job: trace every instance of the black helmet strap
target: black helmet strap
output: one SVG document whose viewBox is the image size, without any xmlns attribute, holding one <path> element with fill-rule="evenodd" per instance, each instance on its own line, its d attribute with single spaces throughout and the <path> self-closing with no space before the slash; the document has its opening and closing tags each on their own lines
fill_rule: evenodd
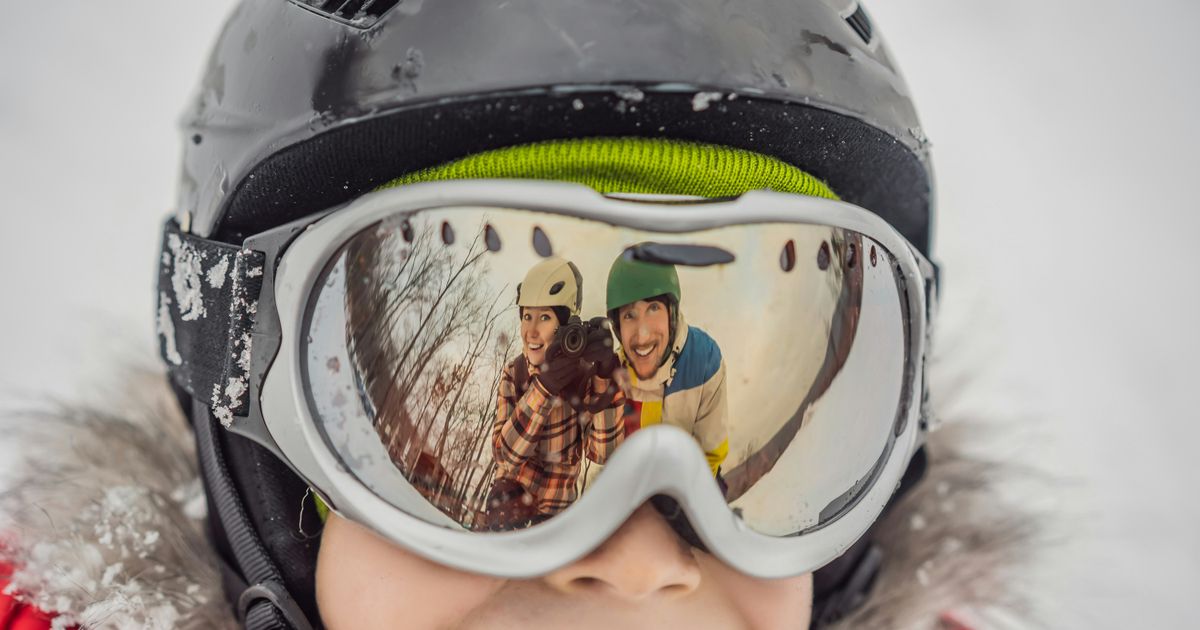
<svg viewBox="0 0 1200 630">
<path fill-rule="evenodd" d="M 228 600 L 236 602 L 238 619 L 248 630 L 311 630 L 321 625 L 311 623 L 300 606 L 287 590 L 281 573 L 254 529 L 233 482 L 217 434 L 216 421 L 208 407 L 200 401 L 193 401 L 192 416 L 200 467 L 207 490 L 215 525 L 220 527 L 233 559 L 221 558 L 223 583 Z"/>
</svg>

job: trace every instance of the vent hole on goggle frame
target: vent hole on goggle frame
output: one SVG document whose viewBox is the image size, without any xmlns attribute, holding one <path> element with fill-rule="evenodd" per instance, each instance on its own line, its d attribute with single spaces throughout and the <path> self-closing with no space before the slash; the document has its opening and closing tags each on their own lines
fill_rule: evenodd
<svg viewBox="0 0 1200 630">
<path fill-rule="evenodd" d="M 790 272 L 794 270 L 796 262 L 796 255 L 795 244 L 793 240 L 788 240 L 781 251 L 780 260 L 781 269 L 785 272 Z"/>
<path fill-rule="evenodd" d="M 820 246 L 817 255 L 817 265 L 820 270 L 823 271 L 827 270 L 830 264 L 831 258 L 830 247 L 827 241 L 823 241 Z"/>
<path fill-rule="evenodd" d="M 453 244 L 455 240 L 455 234 L 451 225 L 447 221 L 443 221 L 441 229 L 441 237 L 444 244 L 449 245 Z"/>
<path fill-rule="evenodd" d="M 414 231 L 412 225 L 407 219 L 401 222 L 401 233 L 403 238 L 406 243 L 412 243 L 414 239 Z"/>
<path fill-rule="evenodd" d="M 501 242 L 498 233 L 492 225 L 488 224 L 485 227 L 485 243 L 488 250 L 492 252 L 499 252 L 501 248 Z"/>
<path fill-rule="evenodd" d="M 873 244 L 870 249 L 869 256 L 871 266 L 874 267 L 877 265 L 877 254 L 876 249 Z"/>
<path fill-rule="evenodd" d="M 553 256 L 553 249 L 549 239 L 545 232 L 539 227 L 533 228 L 532 244 L 536 253 L 543 258 Z"/>
<path fill-rule="evenodd" d="M 857 259 L 857 249 L 855 244 L 851 242 L 846 244 L 846 263 L 847 267 L 852 269 L 856 267 Z"/>
</svg>

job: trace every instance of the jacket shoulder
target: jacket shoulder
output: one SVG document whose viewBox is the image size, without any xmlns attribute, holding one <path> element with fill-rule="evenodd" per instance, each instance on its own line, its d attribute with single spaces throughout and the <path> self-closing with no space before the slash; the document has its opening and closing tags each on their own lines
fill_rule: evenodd
<svg viewBox="0 0 1200 630">
<path fill-rule="evenodd" d="M 676 371 L 673 380 L 666 390 L 667 394 L 703 386 L 720 371 L 722 364 L 721 350 L 713 338 L 706 332 L 694 326 L 689 326 L 687 340 L 676 363 Z"/>
<path fill-rule="evenodd" d="M 24 601 L 15 593 L 10 593 L 10 577 L 14 570 L 12 566 L 0 560 L 0 628 L 15 630 L 51 630 L 53 616 Z"/>
</svg>

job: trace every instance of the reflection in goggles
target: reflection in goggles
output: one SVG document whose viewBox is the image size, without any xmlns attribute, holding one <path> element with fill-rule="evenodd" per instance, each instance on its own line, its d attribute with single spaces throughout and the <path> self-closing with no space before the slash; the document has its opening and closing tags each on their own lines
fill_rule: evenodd
<svg viewBox="0 0 1200 630">
<path fill-rule="evenodd" d="M 460 208 L 428 211 L 373 226 L 355 236 L 335 258 L 313 303 L 309 326 L 308 375 L 318 418 L 328 441 L 353 473 L 387 499 L 380 466 L 395 469 L 431 506 L 464 528 L 498 530 L 525 527 L 550 518 L 578 500 L 626 438 L 656 424 L 670 424 L 691 434 L 723 494 L 750 527 L 771 535 L 789 535 L 834 518 L 868 478 L 887 445 L 903 382 L 905 315 L 889 257 L 875 255 L 877 243 L 851 231 L 805 224 L 740 225 L 687 234 L 654 233 L 561 216 L 506 209 Z"/>
</svg>

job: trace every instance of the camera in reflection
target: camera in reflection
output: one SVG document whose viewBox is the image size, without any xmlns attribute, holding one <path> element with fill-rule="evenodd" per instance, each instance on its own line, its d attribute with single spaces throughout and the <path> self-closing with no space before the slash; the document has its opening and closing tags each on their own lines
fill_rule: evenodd
<svg viewBox="0 0 1200 630">
<path fill-rule="evenodd" d="M 611 329 L 608 319 L 604 317 L 594 317 L 584 322 L 580 317 L 572 315 L 564 325 L 559 327 L 555 334 L 547 354 L 548 358 L 566 357 L 571 358 L 578 358 L 582 357 L 594 332 L 601 330 L 608 334 L 607 338 L 611 339 Z"/>
</svg>

